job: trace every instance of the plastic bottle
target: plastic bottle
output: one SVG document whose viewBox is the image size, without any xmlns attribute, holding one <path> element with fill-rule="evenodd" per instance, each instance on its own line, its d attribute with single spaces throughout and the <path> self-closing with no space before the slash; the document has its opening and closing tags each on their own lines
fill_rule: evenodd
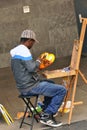
<svg viewBox="0 0 87 130">
<path fill-rule="evenodd" d="M 40 96 L 38 98 L 37 107 L 38 108 L 36 108 L 39 113 L 40 111 L 41 113 L 43 104 L 40 97 Z"/>
<path fill-rule="evenodd" d="M 37 105 L 41 107 L 43 104 L 40 97 L 39 95 Z"/>
</svg>

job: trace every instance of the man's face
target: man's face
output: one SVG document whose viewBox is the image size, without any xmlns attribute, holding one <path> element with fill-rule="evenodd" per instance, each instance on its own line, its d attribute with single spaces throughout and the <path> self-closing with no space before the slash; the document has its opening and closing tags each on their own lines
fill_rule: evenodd
<svg viewBox="0 0 87 130">
<path fill-rule="evenodd" d="M 34 40 L 29 40 L 27 46 L 30 50 L 35 42 Z"/>
</svg>

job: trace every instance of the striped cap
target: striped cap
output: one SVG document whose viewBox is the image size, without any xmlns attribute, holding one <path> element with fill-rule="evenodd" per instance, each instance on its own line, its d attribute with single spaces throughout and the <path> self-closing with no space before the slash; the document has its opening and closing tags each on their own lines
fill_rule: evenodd
<svg viewBox="0 0 87 130">
<path fill-rule="evenodd" d="M 38 44 L 38 40 L 36 38 L 36 34 L 31 30 L 24 30 L 21 35 L 21 38 L 29 38 L 35 40 L 35 42 L 37 42 Z"/>
</svg>

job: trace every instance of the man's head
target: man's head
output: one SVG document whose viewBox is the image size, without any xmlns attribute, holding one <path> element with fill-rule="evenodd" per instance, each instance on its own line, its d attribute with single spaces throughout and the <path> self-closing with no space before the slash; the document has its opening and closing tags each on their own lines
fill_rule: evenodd
<svg viewBox="0 0 87 130">
<path fill-rule="evenodd" d="M 38 42 L 36 38 L 36 34 L 31 30 L 24 30 L 21 35 L 21 37 L 20 42 L 26 46 L 30 49 L 36 41 L 37 42 Z"/>
</svg>

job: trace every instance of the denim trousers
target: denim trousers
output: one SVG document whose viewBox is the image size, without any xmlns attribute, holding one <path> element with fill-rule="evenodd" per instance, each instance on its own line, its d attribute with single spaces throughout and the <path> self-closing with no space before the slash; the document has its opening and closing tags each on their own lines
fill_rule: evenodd
<svg viewBox="0 0 87 130">
<path fill-rule="evenodd" d="M 32 88 L 29 92 L 29 94 L 27 91 L 27 95 L 30 94 L 34 94 L 43 95 L 44 97 L 44 102 L 43 100 L 44 106 L 44 112 L 50 114 L 55 114 L 58 110 L 61 105 L 66 94 L 66 88 L 64 86 L 49 82 L 45 81 L 43 81 L 39 83 L 37 87 Z"/>
</svg>

